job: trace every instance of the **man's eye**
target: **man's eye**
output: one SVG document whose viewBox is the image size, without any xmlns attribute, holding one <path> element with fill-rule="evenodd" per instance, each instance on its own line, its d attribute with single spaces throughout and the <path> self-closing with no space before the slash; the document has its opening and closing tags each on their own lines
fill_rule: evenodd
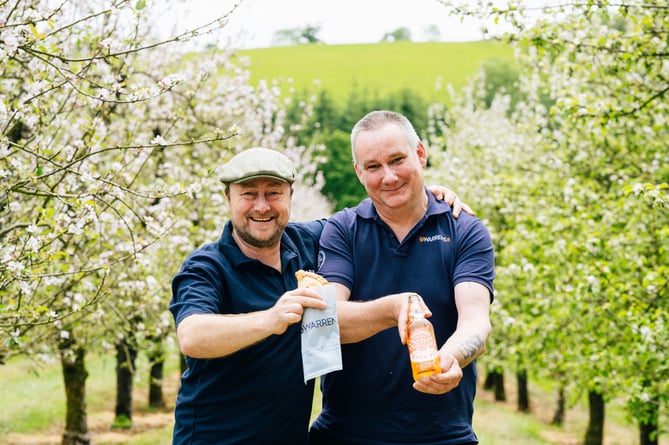
<svg viewBox="0 0 669 445">
<path fill-rule="evenodd" d="M 369 165 L 365 168 L 367 168 L 367 170 L 375 170 L 379 168 L 379 165 L 375 164 L 371 164 L 373 165 Z"/>
<path fill-rule="evenodd" d="M 404 158 L 403 157 L 399 157 L 394 159 L 391 161 L 391 164 L 398 164 L 402 162 Z"/>
</svg>

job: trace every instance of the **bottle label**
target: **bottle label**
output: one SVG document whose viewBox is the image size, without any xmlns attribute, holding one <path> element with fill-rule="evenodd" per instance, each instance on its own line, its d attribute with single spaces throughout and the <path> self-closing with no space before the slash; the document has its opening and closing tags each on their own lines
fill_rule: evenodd
<svg viewBox="0 0 669 445">
<path fill-rule="evenodd" d="M 428 329 L 421 329 L 412 331 L 409 337 L 409 342 L 408 346 L 411 360 L 417 362 L 429 361 L 434 359 L 437 355 L 437 351 L 433 335 Z"/>
</svg>

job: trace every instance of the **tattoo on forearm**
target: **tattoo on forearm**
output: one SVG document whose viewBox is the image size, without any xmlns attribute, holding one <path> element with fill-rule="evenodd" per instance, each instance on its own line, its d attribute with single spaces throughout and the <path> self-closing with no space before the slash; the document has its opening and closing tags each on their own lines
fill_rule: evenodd
<svg viewBox="0 0 669 445">
<path fill-rule="evenodd" d="M 464 359 L 468 360 L 476 357 L 481 349 L 484 345 L 484 341 L 482 339 L 479 335 L 475 334 L 464 340 L 460 347 L 460 351 Z"/>
</svg>

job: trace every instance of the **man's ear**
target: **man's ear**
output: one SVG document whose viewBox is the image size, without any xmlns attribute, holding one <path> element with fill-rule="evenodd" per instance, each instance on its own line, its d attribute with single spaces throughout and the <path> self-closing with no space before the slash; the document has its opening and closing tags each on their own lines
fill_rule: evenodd
<svg viewBox="0 0 669 445">
<path fill-rule="evenodd" d="M 420 163 L 423 168 L 426 168 L 427 164 L 427 152 L 426 148 L 420 139 L 416 148 L 416 153 L 419 159 Z"/>
<path fill-rule="evenodd" d="M 354 169 L 360 183 L 364 186 L 364 184 L 362 180 L 362 172 L 358 164 L 356 163 L 354 163 Z"/>
</svg>

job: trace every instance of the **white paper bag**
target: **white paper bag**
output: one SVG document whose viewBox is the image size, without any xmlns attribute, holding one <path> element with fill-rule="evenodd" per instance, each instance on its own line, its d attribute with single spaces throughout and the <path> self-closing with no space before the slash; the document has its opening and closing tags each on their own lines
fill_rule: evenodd
<svg viewBox="0 0 669 445">
<path fill-rule="evenodd" d="M 323 375 L 330 372 L 342 369 L 342 360 L 339 327 L 336 310 L 335 285 L 325 285 L 325 286 L 312 289 L 320 294 L 327 305 L 326 309 L 305 308 L 301 324 L 301 348 L 305 383 L 310 379 Z"/>
</svg>

